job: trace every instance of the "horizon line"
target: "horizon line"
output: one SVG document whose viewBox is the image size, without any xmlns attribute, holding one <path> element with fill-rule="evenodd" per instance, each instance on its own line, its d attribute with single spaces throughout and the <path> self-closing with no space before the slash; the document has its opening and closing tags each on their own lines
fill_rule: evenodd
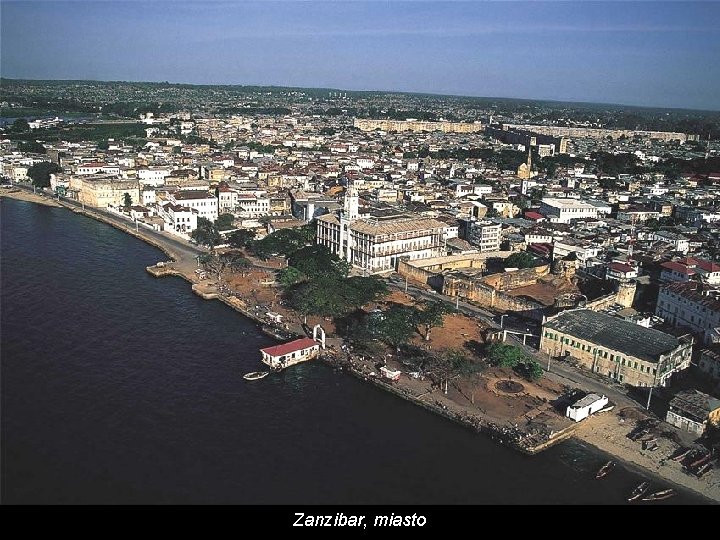
<svg viewBox="0 0 720 540">
<path fill-rule="evenodd" d="M 9 77 L 0 75 L 0 81 L 65 82 L 117 83 L 175 85 L 196 86 L 223 86 L 313 90 L 326 90 L 342 92 L 368 93 L 401 94 L 424 96 L 449 97 L 477 99 L 485 99 L 544 102 L 563 104 L 598 105 L 647 109 L 677 110 L 684 111 L 718 113 L 720 109 L 706 109 L 677 106 L 639 105 L 623 103 L 599 102 L 576 100 L 565 100 L 554 98 L 528 98 L 458 94 L 447 93 L 441 94 L 429 92 L 415 91 L 368 89 L 358 90 L 319 86 L 315 87 L 303 86 L 293 86 L 269 84 L 212 83 L 197 83 L 141 80 L 113 80 L 91 79 L 40 79 L 16 77 Z"/>
</svg>

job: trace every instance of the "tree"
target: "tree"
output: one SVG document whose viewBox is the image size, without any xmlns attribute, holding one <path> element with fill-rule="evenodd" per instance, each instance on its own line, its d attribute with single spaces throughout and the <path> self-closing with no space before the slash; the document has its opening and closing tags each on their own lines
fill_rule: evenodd
<svg viewBox="0 0 720 540">
<path fill-rule="evenodd" d="M 220 258 L 229 269 L 233 272 L 243 272 L 252 266 L 251 262 L 243 256 L 242 252 L 236 251 L 228 251 L 220 255 Z"/>
<path fill-rule="evenodd" d="M 30 131 L 30 127 L 28 121 L 24 118 L 17 118 L 10 127 L 10 132 L 16 133 L 20 133 Z"/>
<path fill-rule="evenodd" d="M 238 229 L 228 234 L 226 239 L 231 246 L 237 248 L 243 248 L 247 247 L 251 244 L 255 237 L 255 232 L 251 230 L 247 229 Z"/>
<path fill-rule="evenodd" d="M 197 222 L 197 228 L 191 232 L 191 238 L 200 245 L 204 245 L 212 248 L 221 243 L 222 238 L 215 224 L 211 221 L 202 217 L 198 217 Z"/>
<path fill-rule="evenodd" d="M 451 312 L 451 310 L 447 304 L 443 302 L 438 301 L 436 302 L 425 302 L 422 309 L 415 312 L 414 320 L 415 324 L 422 326 L 424 331 L 423 333 L 425 341 L 429 341 L 431 329 L 435 327 L 442 327 L 444 323 L 444 316 Z"/>
<path fill-rule="evenodd" d="M 294 267 L 307 277 L 330 273 L 342 278 L 347 277 L 351 268 L 351 264 L 347 261 L 340 258 L 326 247 L 318 244 L 303 247 L 291 254 L 288 258 L 288 265 Z"/>
<path fill-rule="evenodd" d="M 47 153 L 44 145 L 36 141 L 19 141 L 17 144 L 17 150 L 21 152 L 43 154 Z"/>
<path fill-rule="evenodd" d="M 504 262 L 504 268 L 529 268 L 534 267 L 534 256 L 527 252 L 517 252 L 509 256 Z"/>
<path fill-rule="evenodd" d="M 223 231 L 224 230 L 228 230 L 234 228 L 233 222 L 235 218 L 232 214 L 228 213 L 224 213 L 219 215 L 215 222 L 215 224 L 219 230 Z"/>
<path fill-rule="evenodd" d="M 523 352 L 517 347 L 511 345 L 501 344 L 492 344 L 486 349 L 486 353 L 489 363 L 492 365 L 500 367 L 509 367 L 514 368 L 519 364 L 524 362 L 525 356 Z"/>
<path fill-rule="evenodd" d="M 373 317 L 370 325 L 371 331 L 377 335 L 387 343 L 395 348 L 408 342 L 412 336 L 415 330 L 415 316 L 416 310 L 408 306 L 400 305 L 393 305 L 390 309 Z"/>
<path fill-rule="evenodd" d="M 57 164 L 48 162 L 40 162 L 30 167 L 27 172 L 27 176 L 31 178 L 33 185 L 39 188 L 45 188 L 50 186 L 50 175 L 56 173 L 62 172 L 62 169 Z"/>
<path fill-rule="evenodd" d="M 532 359 L 526 357 L 525 362 L 516 366 L 515 371 L 522 376 L 527 379 L 533 381 L 539 380 L 543 375 L 543 369 L 541 365 L 536 361 Z"/>
<path fill-rule="evenodd" d="M 124 206 L 126 210 L 130 208 L 132 204 L 132 200 L 131 195 L 127 192 L 125 192 L 123 196 L 123 206 Z"/>
<path fill-rule="evenodd" d="M 354 277 L 342 279 L 332 274 L 320 274 L 289 288 L 286 293 L 286 297 L 290 305 L 301 313 L 307 315 L 331 316 L 335 317 L 347 314 L 356 309 L 387 294 L 388 290 L 384 282 L 374 277 Z"/>
<path fill-rule="evenodd" d="M 285 287 L 289 287 L 299 282 L 304 278 L 304 274 L 299 270 L 293 266 L 289 266 L 279 271 L 277 275 L 279 283 Z"/>
<path fill-rule="evenodd" d="M 108 150 L 109 148 L 109 142 L 106 140 L 102 141 L 99 141 L 97 144 L 97 148 L 100 150 Z"/>
</svg>

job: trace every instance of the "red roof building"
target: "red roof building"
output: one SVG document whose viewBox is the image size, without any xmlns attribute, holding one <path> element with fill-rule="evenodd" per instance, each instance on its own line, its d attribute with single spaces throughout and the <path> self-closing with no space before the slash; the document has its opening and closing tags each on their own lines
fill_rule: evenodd
<svg viewBox="0 0 720 540">
<path fill-rule="evenodd" d="M 274 369 L 280 369 L 314 358 L 319 353 L 320 344 L 312 339 L 308 338 L 302 338 L 290 342 L 261 349 L 262 357 L 262 362 Z"/>
</svg>

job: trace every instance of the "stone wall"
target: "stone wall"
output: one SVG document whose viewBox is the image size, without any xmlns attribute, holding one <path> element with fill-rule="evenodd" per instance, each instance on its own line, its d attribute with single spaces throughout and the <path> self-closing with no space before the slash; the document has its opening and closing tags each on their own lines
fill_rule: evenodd
<svg viewBox="0 0 720 540">
<path fill-rule="evenodd" d="M 425 284 L 429 283 L 429 279 L 445 270 L 450 270 L 466 268 L 480 269 L 484 269 L 488 258 L 506 258 L 513 252 L 507 251 L 500 251 L 496 252 L 490 252 L 458 255 L 442 257 L 436 257 L 411 261 L 412 260 L 399 260 L 397 272 L 402 276 Z"/>
<path fill-rule="evenodd" d="M 525 298 L 512 296 L 506 292 L 500 291 L 480 281 L 469 280 L 450 277 L 446 277 L 443 286 L 443 294 L 451 296 L 458 296 L 476 302 L 482 306 L 501 311 L 511 311 L 516 312 L 521 316 L 535 320 L 542 321 L 545 308 L 542 304 Z"/>
<path fill-rule="evenodd" d="M 499 291 L 509 291 L 517 288 L 536 284 L 539 278 L 549 274 L 549 266 L 545 265 L 539 267 L 523 269 L 509 272 L 494 274 L 483 278 L 481 281 Z"/>
</svg>

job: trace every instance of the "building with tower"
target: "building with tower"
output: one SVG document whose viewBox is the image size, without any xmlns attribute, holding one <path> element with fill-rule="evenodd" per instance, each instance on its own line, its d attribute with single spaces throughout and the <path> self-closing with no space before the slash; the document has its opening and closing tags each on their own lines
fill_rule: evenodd
<svg viewBox="0 0 720 540">
<path fill-rule="evenodd" d="M 406 258 L 412 260 L 434 257 L 443 254 L 445 247 L 445 232 L 447 225 L 439 220 L 400 213 L 393 210 L 381 210 L 367 216 L 360 216 L 357 188 L 351 180 L 346 191 L 343 210 L 340 215 L 327 214 L 317 218 L 316 242 L 349 262 L 355 267 L 369 273 L 377 273 L 395 270 L 399 261 Z"/>
</svg>

